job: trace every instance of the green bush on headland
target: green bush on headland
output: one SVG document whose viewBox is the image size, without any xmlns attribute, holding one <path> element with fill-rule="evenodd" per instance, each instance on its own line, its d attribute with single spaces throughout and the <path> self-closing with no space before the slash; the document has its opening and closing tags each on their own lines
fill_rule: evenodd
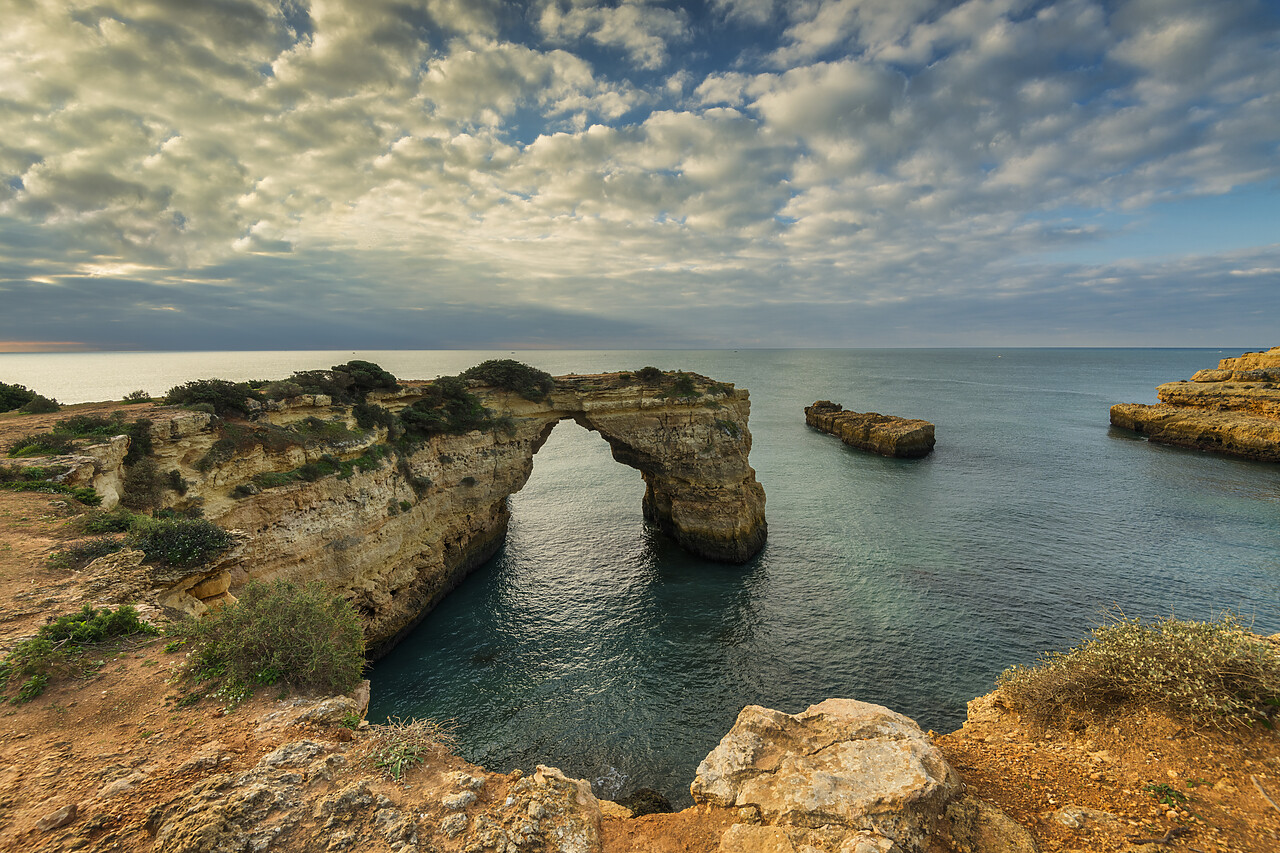
<svg viewBox="0 0 1280 853">
<path fill-rule="evenodd" d="M 65 667 L 85 646 L 97 644 L 116 637 L 137 634 L 157 634 L 156 628 L 138 619 L 137 611 L 131 605 L 124 605 L 113 611 L 109 608 L 97 609 L 87 603 L 79 612 L 62 616 L 40 627 L 37 636 L 18 642 L 0 664 L 0 681 L 11 687 L 16 680 L 21 685 L 12 702 L 23 702 L 42 693 L 52 674 Z"/>
<path fill-rule="evenodd" d="M 17 384 L 9 384 L 0 382 L 0 412 L 6 412 L 18 409 L 33 400 L 37 394 L 24 386 Z"/>
<path fill-rule="evenodd" d="M 235 700 L 258 686 L 284 682 L 296 688 L 342 694 L 354 688 L 361 678 L 365 662 L 363 630 L 354 608 L 341 597 L 327 592 L 317 583 L 300 585 L 281 580 L 269 584 L 255 580 L 244 587 L 237 602 L 218 609 L 202 619 L 185 621 L 176 631 L 194 648 L 186 666 L 188 675 L 198 681 L 207 681 Z"/>
<path fill-rule="evenodd" d="M 1200 724 L 1219 724 L 1255 720 L 1270 721 L 1280 706 L 1280 647 L 1245 630 L 1236 617 L 1229 615 L 1203 622 L 1164 618 L 1150 622 L 1122 616 L 1093 630 L 1090 638 L 1066 653 L 1047 653 L 1032 667 L 1015 666 L 1002 673 L 997 683 L 1006 702 L 1044 723 L 1054 723 L 1072 714 L 1106 714 L 1127 708 L 1149 708 Z"/>
<path fill-rule="evenodd" d="M 463 379 L 476 381 L 499 389 L 517 393 L 526 399 L 535 402 L 543 401 L 555 388 L 554 379 L 549 373 L 511 359 L 498 359 L 486 361 L 466 370 L 460 375 Z"/>
</svg>

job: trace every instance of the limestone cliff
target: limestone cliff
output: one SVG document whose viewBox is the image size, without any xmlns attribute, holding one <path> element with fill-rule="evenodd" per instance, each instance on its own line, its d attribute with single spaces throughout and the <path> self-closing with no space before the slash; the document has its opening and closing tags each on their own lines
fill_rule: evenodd
<svg viewBox="0 0 1280 853">
<path fill-rule="evenodd" d="M 179 509 L 199 505 L 205 517 L 239 534 L 240 544 L 220 562 L 161 591 L 162 602 L 191 610 L 224 599 L 252 579 L 317 580 L 343 592 L 364 615 L 370 653 L 384 653 L 472 569 L 488 559 L 502 544 L 508 521 L 507 497 L 522 488 L 532 472 L 533 457 L 558 422 L 569 418 L 604 437 L 617 460 L 639 470 L 646 484 L 644 515 L 689 551 L 714 561 L 743 562 L 758 552 L 765 542 L 764 494 L 750 466 L 749 393 L 690 374 L 692 392 L 678 398 L 659 383 L 645 384 L 625 374 L 561 377 L 545 400 L 535 403 L 513 393 L 473 384 L 470 390 L 491 414 L 491 426 L 457 435 L 444 433 L 412 445 L 388 445 L 386 427 L 358 428 L 354 411 L 320 395 L 305 395 L 263 406 L 254 422 L 223 422 L 201 412 L 155 410 L 151 431 L 154 463 L 177 488 L 164 491 L 163 504 Z M 409 382 L 395 392 L 371 393 L 368 401 L 396 413 L 428 394 L 431 383 Z"/>
<path fill-rule="evenodd" d="M 886 456 L 901 458 L 918 458 L 928 455 L 935 445 L 934 424 L 920 419 L 908 419 L 876 413 L 861 413 L 843 410 L 843 405 L 821 400 L 805 408 L 806 423 L 812 427 L 840 438 L 845 444 Z"/>
<path fill-rule="evenodd" d="M 1152 441 L 1263 461 L 1280 462 L 1280 366 L 1280 346 L 1269 350 L 1221 360 L 1217 369 L 1199 371 L 1189 380 L 1158 385 L 1157 394 L 1161 403 L 1156 405 L 1118 404 L 1110 408 L 1112 425 L 1145 434 Z"/>
</svg>

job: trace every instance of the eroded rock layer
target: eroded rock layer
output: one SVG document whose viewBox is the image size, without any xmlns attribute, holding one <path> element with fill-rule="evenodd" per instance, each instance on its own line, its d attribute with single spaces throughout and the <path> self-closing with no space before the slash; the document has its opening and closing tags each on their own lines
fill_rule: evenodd
<svg viewBox="0 0 1280 853">
<path fill-rule="evenodd" d="M 872 412 L 864 413 L 843 410 L 843 405 L 823 400 L 805 408 L 806 422 L 812 427 L 840 438 L 846 444 L 886 456 L 901 458 L 918 458 L 928 455 L 935 446 L 934 424 L 920 419 L 909 419 Z"/>
<path fill-rule="evenodd" d="M 708 559 L 741 563 L 757 553 L 765 542 L 764 494 L 750 465 L 749 393 L 690 374 L 694 391 L 678 398 L 660 384 L 644 384 L 626 374 L 562 377 L 544 401 L 532 402 L 514 393 L 472 384 L 471 390 L 491 414 L 490 426 L 458 435 L 441 434 L 413 445 L 388 445 L 385 427 L 359 428 L 353 410 L 316 394 L 268 404 L 253 423 L 222 423 L 201 412 L 174 412 L 152 421 L 152 458 L 167 480 L 182 489 L 164 491 L 163 503 L 179 508 L 200 505 L 205 517 L 237 533 L 240 544 L 217 563 L 160 590 L 161 603 L 194 611 L 228 597 L 252 579 L 318 581 L 345 594 L 364 615 L 370 651 L 375 656 L 388 649 L 471 570 L 489 558 L 502 544 L 508 521 L 507 497 L 522 488 L 532 472 L 533 456 L 560 420 L 572 419 L 609 442 L 615 459 L 639 470 L 647 486 L 642 511 L 687 550 Z M 369 394 L 369 402 L 396 413 L 424 397 L 428 383 L 405 383 L 398 391 Z M 283 440 L 281 427 L 294 427 Z"/>
<path fill-rule="evenodd" d="M 1221 360 L 1217 369 L 1199 370 L 1190 380 L 1163 384 L 1157 387 L 1158 405 L 1118 404 L 1111 408 L 1110 418 L 1113 425 L 1144 434 L 1152 441 L 1261 461 L 1280 462 L 1280 346 L 1266 351 Z"/>
</svg>

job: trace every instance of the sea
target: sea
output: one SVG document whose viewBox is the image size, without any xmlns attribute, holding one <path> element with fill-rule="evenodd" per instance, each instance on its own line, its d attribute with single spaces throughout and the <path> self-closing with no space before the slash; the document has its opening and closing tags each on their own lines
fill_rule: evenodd
<svg viewBox="0 0 1280 853">
<path fill-rule="evenodd" d="M 646 786 L 685 806 L 697 764 L 727 732 L 743 705 L 756 704 L 793 713 L 830 696 L 886 705 L 941 733 L 963 723 L 967 701 L 992 689 L 1000 671 L 1076 645 L 1097 625 L 1121 617 L 1209 619 L 1233 613 L 1261 634 L 1280 632 L 1280 467 L 1156 445 L 1108 424 L 1108 408 L 1116 402 L 1155 402 L 1155 388 L 1260 345 L 1220 349 L 831 349 L 711 351 L 385 351 L 1 354 L 0 381 L 20 383 L 65 402 L 119 398 L 138 388 L 157 395 L 185 380 L 276 378 L 361 357 L 408 379 L 457 373 L 487 358 L 515 358 L 556 374 L 655 367 L 695 371 L 751 391 L 752 463 L 767 494 L 768 544 L 745 566 L 696 560 L 642 521 L 640 473 L 614 462 L 604 441 L 571 421 L 561 423 L 537 455 L 530 482 L 510 500 L 512 520 L 504 549 L 466 579 L 395 651 L 372 666 L 370 719 L 429 717 L 452 724 L 461 755 L 495 772 L 546 764 L 592 781 L 598 795 L 612 798 Z M 925 460 L 895 461 L 852 449 L 805 426 L 803 407 L 819 400 L 935 422 L 938 446 Z"/>
</svg>

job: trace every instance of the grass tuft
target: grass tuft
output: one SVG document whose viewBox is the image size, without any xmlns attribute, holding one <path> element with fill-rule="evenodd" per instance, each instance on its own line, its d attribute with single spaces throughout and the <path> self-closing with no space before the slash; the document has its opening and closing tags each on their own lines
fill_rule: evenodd
<svg viewBox="0 0 1280 853">
<path fill-rule="evenodd" d="M 408 770 L 422 762 L 427 755 L 450 748 L 454 743 L 454 730 L 452 725 L 429 720 L 389 718 L 386 724 L 374 724 L 369 727 L 367 761 L 373 767 L 384 772 L 392 780 L 401 781 Z"/>
</svg>

